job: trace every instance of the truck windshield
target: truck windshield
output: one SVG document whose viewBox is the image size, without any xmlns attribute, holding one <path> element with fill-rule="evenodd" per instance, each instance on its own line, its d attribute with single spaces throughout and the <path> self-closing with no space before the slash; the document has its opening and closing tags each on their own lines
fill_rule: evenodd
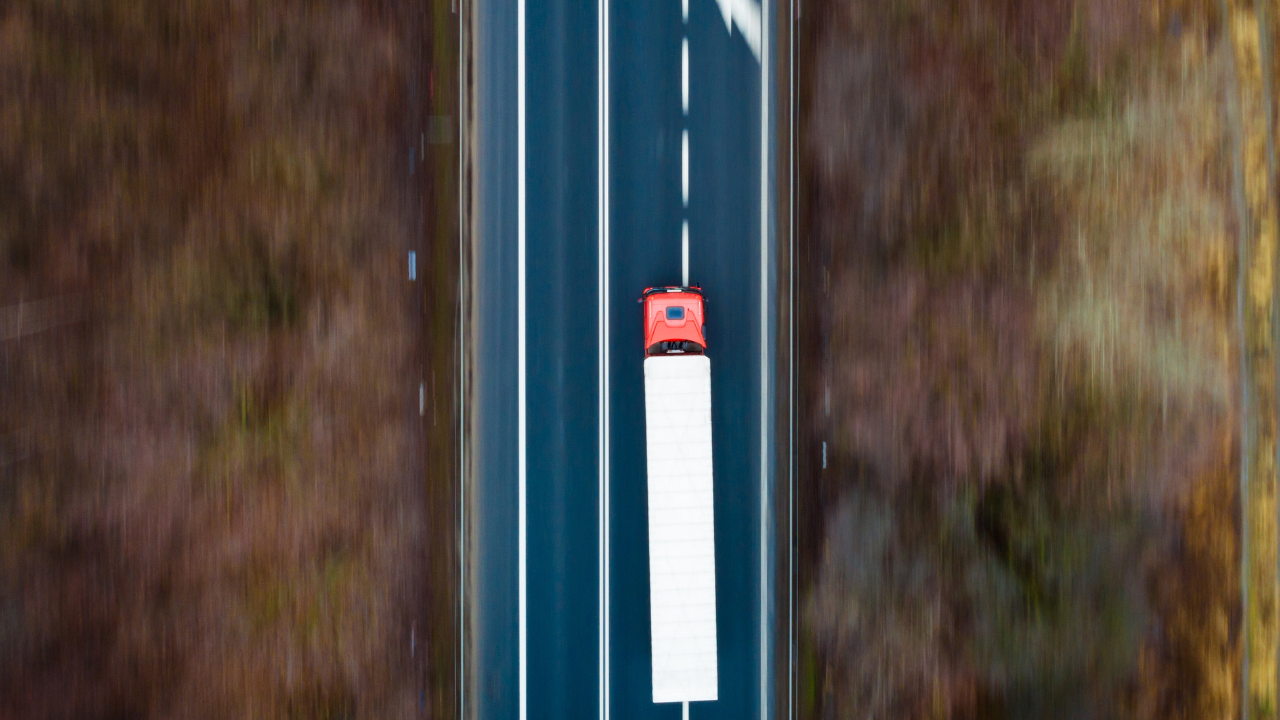
<svg viewBox="0 0 1280 720">
<path fill-rule="evenodd" d="M 685 317 L 685 309 L 681 306 L 668 306 L 665 311 L 666 320 L 683 320 Z"/>
</svg>

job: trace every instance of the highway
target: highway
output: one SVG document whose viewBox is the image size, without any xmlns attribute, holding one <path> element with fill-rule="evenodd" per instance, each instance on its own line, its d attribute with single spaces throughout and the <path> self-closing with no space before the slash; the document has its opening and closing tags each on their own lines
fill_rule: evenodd
<svg viewBox="0 0 1280 720">
<path fill-rule="evenodd" d="M 778 712 L 774 690 L 775 547 L 774 472 L 777 252 L 774 231 L 770 4 L 747 0 L 612 0 L 485 0 L 474 8 L 472 290 L 468 317 L 471 371 L 466 387 L 465 540 L 462 572 L 466 590 L 463 716 L 479 718 L 680 718 L 681 706 L 651 702 L 641 293 L 651 285 L 700 284 L 708 295 L 708 355 L 711 359 L 714 442 L 719 701 L 691 704 L 691 718 L 765 718 Z"/>
</svg>

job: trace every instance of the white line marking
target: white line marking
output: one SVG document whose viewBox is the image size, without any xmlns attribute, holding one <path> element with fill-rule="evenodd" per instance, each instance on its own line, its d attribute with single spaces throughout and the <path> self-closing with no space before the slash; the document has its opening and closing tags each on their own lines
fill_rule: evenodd
<svg viewBox="0 0 1280 720">
<path fill-rule="evenodd" d="M 763 0 L 764 11 L 757 14 L 757 19 L 763 18 L 763 33 L 757 34 L 756 55 L 761 64 L 760 229 L 760 324 L 761 351 L 760 364 L 761 402 L 760 417 L 760 607 L 760 719 L 769 719 L 768 694 L 769 638 L 767 633 L 768 621 L 768 563 L 767 546 L 769 498 L 768 487 L 769 472 L 768 433 L 769 425 L 769 318 L 768 314 L 769 208 L 768 182 L 769 172 L 769 77 L 767 0 Z M 749 0 L 736 0 L 734 15 L 750 46 L 751 38 L 735 8 L 749 5 Z"/>
<path fill-rule="evenodd" d="M 599 668 L 598 691 L 598 715 L 601 720 L 609 719 L 609 637 L 610 633 L 609 610 L 610 589 L 609 578 L 609 537 L 610 533 L 609 504 L 610 461 L 609 444 L 609 327 L 608 314 L 609 282 L 609 131 L 609 0 L 598 0 L 598 98 L 598 343 L 598 572 L 598 654 Z"/>
<path fill-rule="evenodd" d="M 682 130 L 682 161 L 681 180 L 683 204 L 686 209 L 689 203 L 689 150 L 688 129 Z"/>
<path fill-rule="evenodd" d="M 689 237 L 688 220 L 682 221 L 682 285 L 686 287 L 689 285 Z"/>
<path fill-rule="evenodd" d="M 527 196 L 526 159 L 526 0 L 519 0 L 517 24 L 518 42 L 518 313 L 518 521 L 519 528 L 518 561 L 519 588 L 518 595 L 519 669 L 519 719 L 527 719 L 527 456 L 527 440 L 526 307 L 526 200 Z"/>
<path fill-rule="evenodd" d="M 688 0 L 681 0 L 682 4 L 682 16 L 683 22 L 688 23 Z"/>
<path fill-rule="evenodd" d="M 420 380 L 419 391 L 419 405 L 420 417 L 424 416 L 425 412 L 425 396 L 424 383 Z"/>
<path fill-rule="evenodd" d="M 793 12 L 788 24 L 790 39 L 788 44 L 789 56 L 789 175 L 789 221 L 788 225 L 789 243 L 789 318 L 788 322 L 789 338 L 789 365 L 788 510 L 788 705 L 787 716 L 789 720 L 795 717 L 795 637 L 794 633 L 795 541 L 795 393 L 796 387 L 795 356 L 796 352 L 795 329 L 795 184 L 795 114 L 796 110 L 795 95 L 795 26 L 800 10 L 797 0 L 792 0 Z"/>
<path fill-rule="evenodd" d="M 751 0 L 715 0 L 719 6 L 726 25 L 726 31 L 731 32 L 732 25 L 736 23 L 740 33 L 759 62 L 763 62 L 761 46 L 761 35 L 762 11 L 761 6 Z"/>
<path fill-rule="evenodd" d="M 682 62 L 681 79 L 682 107 L 683 113 L 686 117 L 689 112 L 689 60 L 688 41 L 687 37 L 682 39 Z"/>
<path fill-rule="evenodd" d="M 689 701 L 683 701 L 682 706 L 682 716 L 683 720 L 689 720 Z"/>
<path fill-rule="evenodd" d="M 408 259 L 409 281 L 416 281 L 416 255 L 415 251 L 409 251 L 408 255 Z"/>
</svg>

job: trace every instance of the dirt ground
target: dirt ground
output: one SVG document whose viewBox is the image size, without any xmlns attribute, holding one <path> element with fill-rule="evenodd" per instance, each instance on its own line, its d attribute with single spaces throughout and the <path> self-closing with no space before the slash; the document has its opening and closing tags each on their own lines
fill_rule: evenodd
<svg viewBox="0 0 1280 720">
<path fill-rule="evenodd" d="M 1240 337 L 1236 311 L 1238 221 L 1233 209 L 1231 107 L 1238 51 L 1216 2 L 831 1 L 805 4 L 801 30 L 800 213 L 804 447 L 830 446 L 829 464 L 802 463 L 800 705 L 803 717 L 1228 717 L 1239 713 L 1242 627 L 1254 636 L 1253 716 L 1274 715 L 1274 573 L 1263 576 L 1249 624 L 1242 623 L 1240 520 Z M 1274 482 L 1270 467 L 1256 470 L 1250 496 Z M 1269 271 L 1258 284 L 1263 319 L 1270 308 Z M 1275 512 L 1268 489 L 1255 512 Z"/>
<path fill-rule="evenodd" d="M 448 180 L 452 141 L 428 117 L 456 104 L 455 67 L 436 67 L 449 56 L 449 2 L 228 3 L 16 0 L 0 8 L 0 718 L 449 716 L 454 653 L 450 391 L 456 219 L 436 222 L 436 207 L 457 208 Z M 408 282 L 405 253 L 417 249 L 419 283 Z M 419 379 L 427 390 L 425 411 L 418 414 Z"/>
</svg>

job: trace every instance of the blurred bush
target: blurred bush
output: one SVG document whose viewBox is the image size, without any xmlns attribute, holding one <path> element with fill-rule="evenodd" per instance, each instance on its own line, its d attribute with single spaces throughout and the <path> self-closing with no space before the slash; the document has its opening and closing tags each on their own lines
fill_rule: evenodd
<svg viewBox="0 0 1280 720">
<path fill-rule="evenodd" d="M 412 217 L 400 176 L 407 65 L 405 8 L 392 3 L 16 0 L 0 7 L 0 305 L 17 314 L 38 300 L 64 307 L 58 322 L 21 326 L 0 344 L 0 717 L 370 717 L 417 707 L 419 687 L 400 647 L 420 584 L 422 509 L 412 458 L 403 379 L 412 365 L 410 304 L 397 287 Z"/>
<path fill-rule="evenodd" d="M 1219 23 L 1212 3 L 886 2 L 806 7 L 814 39 L 800 76 L 812 78 L 806 97 L 807 220 L 832 276 L 816 320 L 829 353 L 809 377 L 830 385 L 832 417 L 814 416 L 815 433 L 832 439 L 832 463 L 807 491 L 822 520 L 805 570 L 802 709 L 815 717 L 1225 717 L 1238 707 L 1239 593 L 1234 397 L 1234 254 L 1229 227 L 1229 145 L 1223 106 L 1230 56 L 1215 44 Z"/>
</svg>

